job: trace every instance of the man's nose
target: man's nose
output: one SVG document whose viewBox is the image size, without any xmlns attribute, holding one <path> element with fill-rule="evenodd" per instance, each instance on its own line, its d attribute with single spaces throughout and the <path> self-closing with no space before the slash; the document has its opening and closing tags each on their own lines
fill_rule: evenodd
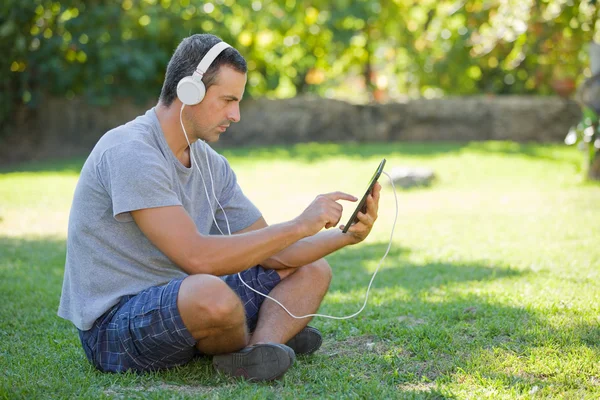
<svg viewBox="0 0 600 400">
<path fill-rule="evenodd" d="M 235 102 L 237 103 L 233 104 L 229 111 L 228 115 L 228 119 L 232 122 L 239 122 L 241 118 L 239 103 Z"/>
</svg>

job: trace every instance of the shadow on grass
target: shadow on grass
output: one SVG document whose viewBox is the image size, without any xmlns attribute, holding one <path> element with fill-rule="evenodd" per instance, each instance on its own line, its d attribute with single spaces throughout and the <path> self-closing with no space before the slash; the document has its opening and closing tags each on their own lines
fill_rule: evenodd
<svg viewBox="0 0 600 400">
<path fill-rule="evenodd" d="M 407 157 L 415 157 L 426 158 L 460 153 L 466 151 L 474 153 L 522 156 L 538 159 L 578 164 L 581 162 L 579 153 L 570 151 L 565 145 L 557 144 L 522 143 L 503 141 L 449 142 L 436 141 L 438 142 L 397 142 L 375 143 L 303 143 L 294 145 L 278 146 L 227 148 L 217 148 L 227 156 L 263 158 L 268 159 L 294 159 L 309 162 L 319 161 L 332 157 L 360 158 Z"/>
<path fill-rule="evenodd" d="M 326 340 L 323 349 L 313 357 L 301 357 L 282 383 L 252 385 L 214 374 L 209 358 L 201 358 L 180 368 L 143 375 L 133 374 L 113 375 L 96 372 L 84 358 L 74 327 L 56 316 L 61 287 L 65 250 L 64 240 L 50 238 L 24 239 L 0 237 L 0 290 L 3 306 L 0 310 L 0 354 L 9 360 L 4 377 L 0 377 L 1 389 L 10 383 L 10 391 L 29 397 L 50 393 L 62 398 L 82 394 L 90 397 L 109 396 L 135 396 L 150 392 L 155 398 L 172 397 L 175 393 L 195 395 L 204 394 L 216 397 L 318 397 L 324 393 L 354 393 L 361 397 L 388 398 L 398 395 L 420 398 L 452 398 L 452 393 L 440 388 L 458 372 L 471 376 L 489 376 L 492 380 L 500 360 L 481 356 L 501 352 L 526 359 L 535 350 L 546 346 L 554 349 L 584 347 L 600 355 L 600 329 L 597 324 L 575 323 L 564 329 L 555 328 L 545 317 L 520 306 L 507 306 L 486 291 L 486 285 L 498 279 L 522 279 L 526 273 L 508 268 L 479 263 L 454 262 L 415 264 L 408 262 L 408 249 L 394 248 L 375 281 L 370 303 L 361 315 L 348 321 L 314 320 L 311 324 L 322 329 Z M 332 291 L 342 293 L 364 289 L 371 275 L 364 266 L 383 255 L 386 246 L 382 244 L 367 244 L 346 249 L 328 258 L 332 265 L 348 264 L 341 274 L 343 282 L 333 285 Z M 549 377 L 538 375 L 509 376 L 502 378 L 527 390 L 532 385 L 544 385 Z M 323 310 L 337 315 L 355 311 L 356 301 L 324 304 Z M 465 285 L 481 285 L 481 291 L 461 292 Z M 32 387 L 30 382 L 41 377 L 45 384 Z M 69 378 L 70 385 L 64 385 L 65 375 Z"/>
<path fill-rule="evenodd" d="M 40 161 L 32 161 L 21 164 L 9 165 L 0 166 L 0 174 L 19 172 L 55 172 L 74 173 L 79 174 L 85 161 L 85 157 L 81 157 L 77 158 L 64 158 Z"/>
<path fill-rule="evenodd" d="M 298 160 L 306 162 L 314 162 L 324 160 L 331 157 L 360 158 L 379 158 L 397 156 L 435 156 L 441 154 L 446 154 L 460 151 L 468 143 L 452 142 L 418 143 L 396 142 L 388 143 L 305 143 L 283 146 L 253 147 L 246 147 L 223 149 L 223 154 L 227 156 L 260 158 L 271 159 Z"/>
<path fill-rule="evenodd" d="M 216 146 L 216 150 L 229 157 L 275 160 L 288 160 L 292 159 L 307 162 L 317 162 L 333 156 L 343 156 L 349 158 L 360 158 L 375 157 L 380 158 L 394 156 L 433 156 L 456 152 L 469 145 L 466 143 L 444 142 L 426 143 L 397 143 L 374 143 L 368 144 L 346 143 L 303 143 L 294 145 L 278 146 L 244 147 L 231 148 Z M 19 172 L 80 172 L 86 158 L 78 158 L 76 159 L 61 159 L 29 162 L 8 166 L 0 166 L 0 173 Z"/>
<path fill-rule="evenodd" d="M 431 262 L 423 264 L 416 264 L 408 261 L 410 253 L 410 249 L 398 247 L 393 244 L 377 275 L 373 284 L 373 288 L 383 288 L 398 287 L 414 295 L 433 288 L 466 282 L 480 282 L 509 277 L 519 277 L 525 273 L 503 266 L 491 266 L 484 262 L 479 263 L 459 262 Z M 335 290 L 339 286 L 346 290 L 358 290 L 366 287 L 373 273 L 374 269 L 387 249 L 387 244 L 377 243 L 375 244 L 360 244 L 356 246 L 348 247 L 327 257 L 334 271 L 334 278 L 331 290 Z M 368 271 L 366 267 L 368 263 L 371 267 Z"/>
<path fill-rule="evenodd" d="M 470 142 L 467 147 L 469 151 L 487 154 L 494 154 L 524 156 L 536 159 L 558 162 L 562 162 L 579 166 L 582 156 L 580 152 L 571 151 L 574 150 L 563 144 L 558 144 L 522 143 L 503 141 L 481 141 L 479 142 Z"/>
<path fill-rule="evenodd" d="M 218 145 L 214 147 L 227 157 L 260 159 L 269 160 L 288 160 L 292 159 L 310 163 L 326 160 L 332 157 L 342 157 L 353 159 L 394 157 L 402 158 L 413 157 L 426 158 L 460 153 L 466 151 L 473 153 L 525 156 L 537 159 L 572 164 L 578 169 L 581 163 L 580 153 L 568 151 L 564 145 L 554 144 L 529 144 L 501 141 L 481 141 L 479 142 L 397 142 L 375 143 L 302 143 L 293 145 L 277 146 L 245 147 L 230 148 Z M 9 166 L 0 166 L 0 174 L 12 172 L 72 172 L 79 173 L 86 157 L 38 161 Z"/>
<path fill-rule="evenodd" d="M 480 263 L 458 262 L 416 264 L 408 261 L 410 249 L 396 248 L 391 250 L 385 263 L 375 279 L 367 308 L 350 326 L 342 327 L 336 322 L 325 321 L 321 325 L 343 352 L 329 352 L 328 357 L 358 358 L 365 357 L 372 361 L 356 368 L 366 375 L 386 374 L 386 382 L 401 389 L 406 393 L 430 394 L 444 398 L 450 394 L 422 388 L 412 391 L 411 386 L 422 386 L 422 382 L 447 381 L 457 370 L 466 375 L 500 381 L 524 395 L 535 386 L 539 388 L 555 385 L 568 390 L 573 383 L 564 378 L 564 370 L 553 374 L 523 372 L 519 375 L 501 374 L 488 371 L 506 364 L 506 360 L 496 355 L 501 352 L 516 359 L 526 359 L 542 349 L 554 354 L 559 349 L 595 353 L 594 360 L 600 357 L 600 326 L 594 322 L 574 322 L 564 327 L 556 327 L 543 312 L 531 311 L 528 306 L 506 306 L 506 298 L 497 299 L 485 289 L 496 280 L 533 279 L 528 273 L 503 266 L 496 266 L 484 261 Z M 386 249 L 387 244 L 373 244 L 348 248 L 327 257 L 334 269 L 333 291 L 343 292 L 349 290 L 363 292 L 371 276 L 374 265 L 367 271 L 366 264 L 379 259 Z M 359 308 L 362 302 L 354 299 L 336 302 L 344 311 L 338 314 L 349 314 Z M 336 264 L 347 264 L 354 259 L 354 265 L 345 267 L 336 275 Z M 549 362 L 556 362 L 549 354 Z M 526 370 L 528 366 L 520 365 L 521 369 Z M 586 384 L 584 375 L 581 384 Z M 479 286 L 482 290 L 471 290 Z"/>
</svg>

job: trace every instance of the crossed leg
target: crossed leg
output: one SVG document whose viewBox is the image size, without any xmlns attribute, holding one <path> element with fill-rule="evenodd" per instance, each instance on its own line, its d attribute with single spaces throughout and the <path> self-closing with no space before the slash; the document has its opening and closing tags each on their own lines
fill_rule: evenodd
<svg viewBox="0 0 600 400">
<path fill-rule="evenodd" d="M 329 287 L 332 276 L 331 268 L 323 258 L 315 262 L 296 269 L 277 270 L 282 280 L 268 295 L 280 301 L 293 315 L 299 316 L 316 313 Z M 259 312 L 258 322 L 249 344 L 272 342 L 277 343 L 285 343 L 303 329 L 312 318 L 295 319 L 277 304 L 269 299 L 265 299 Z"/>
<path fill-rule="evenodd" d="M 251 338 L 246 327 L 244 308 L 238 296 L 220 279 L 210 275 L 191 275 L 182 282 L 177 301 L 179 312 L 186 327 L 197 341 L 196 347 L 204 354 L 220 354 L 234 352 L 249 345 L 268 342 L 285 343 L 294 336 L 308 324 L 311 318 L 295 319 L 290 316 L 278 305 L 266 298 L 260 309 L 257 326 Z M 282 280 L 269 295 L 279 301 L 295 315 L 311 314 L 316 312 L 328 289 L 332 277 L 331 268 L 323 258 L 300 268 L 277 270 Z"/>
</svg>

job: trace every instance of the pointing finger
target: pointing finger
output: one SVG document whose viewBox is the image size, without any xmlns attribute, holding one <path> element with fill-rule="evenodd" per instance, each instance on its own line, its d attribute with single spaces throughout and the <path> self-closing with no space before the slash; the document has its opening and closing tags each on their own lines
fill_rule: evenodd
<svg viewBox="0 0 600 400">
<path fill-rule="evenodd" d="M 354 202 L 358 200 L 355 196 L 343 192 L 338 191 L 334 192 L 333 192 L 322 195 L 334 201 L 341 200 L 345 200 Z"/>
</svg>

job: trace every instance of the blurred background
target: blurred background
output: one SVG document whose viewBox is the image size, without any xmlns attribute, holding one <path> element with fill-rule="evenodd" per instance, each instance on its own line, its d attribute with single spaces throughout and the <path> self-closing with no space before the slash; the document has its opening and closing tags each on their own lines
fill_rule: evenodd
<svg viewBox="0 0 600 400">
<path fill-rule="evenodd" d="M 593 74 L 591 66 L 595 42 L 600 41 L 599 8 L 596 0 L 451 0 L 355 0 L 254 0 L 250 1 L 138 0 L 4 0 L 0 6 L 1 85 L 0 100 L 0 162 L 6 164 L 28 159 L 87 153 L 101 134 L 139 114 L 156 103 L 168 61 L 178 43 L 191 33 L 213 33 L 237 48 L 247 58 L 249 70 L 242 121 L 221 145 L 272 144 L 308 141 L 469 140 L 560 141 L 581 118 L 581 106 L 572 100 L 578 87 Z"/>
</svg>

